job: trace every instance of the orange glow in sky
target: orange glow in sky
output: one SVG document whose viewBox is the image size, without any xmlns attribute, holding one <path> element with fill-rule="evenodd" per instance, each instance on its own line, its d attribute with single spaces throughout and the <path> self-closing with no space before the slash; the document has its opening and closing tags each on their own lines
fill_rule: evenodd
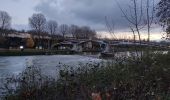
<svg viewBox="0 0 170 100">
<path fill-rule="evenodd" d="M 98 32 L 99 37 L 102 38 L 107 38 L 111 39 L 117 37 L 115 38 L 122 39 L 133 39 L 133 33 L 131 32 L 125 32 L 119 33 L 115 33 L 115 36 L 112 35 L 108 32 Z M 158 33 L 160 32 L 152 32 L 150 38 L 152 40 L 161 40 L 164 35 L 163 32 Z M 146 33 L 141 33 L 141 38 L 147 40 L 148 36 Z M 138 37 L 136 34 L 136 39 L 138 39 Z"/>
</svg>

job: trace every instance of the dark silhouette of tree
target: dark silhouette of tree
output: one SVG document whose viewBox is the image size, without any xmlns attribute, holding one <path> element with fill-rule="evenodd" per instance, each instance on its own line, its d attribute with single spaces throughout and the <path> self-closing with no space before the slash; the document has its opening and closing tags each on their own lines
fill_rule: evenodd
<svg viewBox="0 0 170 100">
<path fill-rule="evenodd" d="M 49 22 L 48 20 L 47 26 L 47 30 L 51 37 L 51 38 L 48 44 L 49 44 L 49 48 L 51 48 L 52 45 L 56 35 L 57 35 L 58 29 L 58 23 L 56 21 L 52 20 L 50 20 Z"/>
<path fill-rule="evenodd" d="M 59 29 L 63 37 L 64 38 L 66 37 L 64 36 L 68 33 L 69 29 L 68 25 L 64 24 L 61 24 L 63 25 L 60 25 Z"/>
<path fill-rule="evenodd" d="M 76 25 L 71 25 L 69 28 L 69 33 L 72 34 L 73 37 L 77 39 L 78 39 L 78 35 L 80 32 L 80 28 Z"/>
<path fill-rule="evenodd" d="M 116 1 L 122 13 L 124 18 L 129 22 L 129 27 L 132 32 L 134 37 L 134 42 L 136 38 L 136 34 L 137 34 L 140 42 L 140 44 L 142 40 L 141 37 L 141 30 L 146 28 L 147 30 L 148 37 L 147 38 L 149 44 L 150 40 L 151 30 L 154 20 L 155 4 L 155 0 L 130 0 L 130 4 L 126 10 L 122 8 L 120 4 L 119 4 L 117 0 Z"/>
<path fill-rule="evenodd" d="M 157 16 L 159 19 L 159 21 L 161 25 L 164 29 L 166 29 L 167 36 L 169 39 L 170 35 L 169 37 L 170 31 L 170 0 L 160 0 L 159 4 L 158 2 L 157 12 Z"/>
<path fill-rule="evenodd" d="M 115 24 L 114 20 L 110 19 L 112 20 L 108 20 L 108 18 L 106 16 L 105 19 L 106 27 L 112 37 L 112 38 L 117 40 L 117 38 L 115 34 Z"/>
<path fill-rule="evenodd" d="M 71 25 L 69 28 L 69 33 L 72 34 L 73 37 L 77 39 L 91 39 L 96 38 L 96 31 L 91 29 L 90 27 L 86 26 L 80 27 L 75 25 Z"/>
<path fill-rule="evenodd" d="M 82 26 L 84 27 L 81 27 L 81 34 L 82 38 L 87 39 L 91 39 L 96 37 L 96 33 L 94 29 L 93 31 L 90 27 L 86 26 Z"/>
<path fill-rule="evenodd" d="M 48 32 L 50 35 L 54 35 L 57 34 L 58 28 L 58 23 L 56 21 L 50 20 L 49 22 L 48 20 L 47 27 Z"/>
<path fill-rule="evenodd" d="M 0 28 L 3 29 L 9 29 L 11 25 L 11 17 L 8 13 L 4 11 L 0 11 Z"/>
<path fill-rule="evenodd" d="M 155 6 L 155 0 L 147 0 L 144 2 L 146 6 L 146 9 L 144 15 L 146 15 L 146 18 L 145 16 L 146 20 L 146 24 L 148 36 L 148 40 L 147 38 L 148 44 L 150 42 L 151 28 L 153 24 L 154 20 Z M 144 19 L 144 24 L 145 22 L 145 21 Z"/>
<path fill-rule="evenodd" d="M 132 0 L 130 1 L 131 5 L 130 3 L 129 8 L 130 9 L 124 10 L 118 2 L 117 0 L 116 1 L 122 13 L 124 18 L 128 21 L 130 25 L 129 26 L 131 30 L 133 30 L 134 35 L 136 32 L 138 36 L 138 38 L 141 44 L 141 34 L 140 29 L 144 27 L 142 26 L 145 26 L 143 22 L 143 7 L 142 3 L 143 5 L 142 1 L 144 0 Z"/>
<path fill-rule="evenodd" d="M 33 31 L 34 30 L 35 31 L 37 36 L 38 36 L 38 46 L 42 45 L 41 44 L 41 39 L 40 41 L 42 33 L 44 33 L 46 28 L 46 19 L 44 15 L 40 13 L 36 14 L 33 14 L 32 17 L 29 18 L 29 24 Z"/>
</svg>

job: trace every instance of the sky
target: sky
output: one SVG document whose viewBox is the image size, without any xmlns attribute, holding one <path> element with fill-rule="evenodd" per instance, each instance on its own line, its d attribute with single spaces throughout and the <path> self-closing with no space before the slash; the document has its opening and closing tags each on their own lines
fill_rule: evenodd
<svg viewBox="0 0 170 100">
<path fill-rule="evenodd" d="M 111 38 L 107 28 L 106 27 L 106 23 L 105 19 L 106 15 L 109 21 L 109 19 L 114 20 L 116 37 L 123 38 L 130 38 L 132 37 L 132 33 L 131 33 L 129 28 L 129 24 L 125 19 L 123 16 L 121 11 L 116 2 L 116 0 L 0 0 L 0 10 L 8 12 L 11 17 L 12 17 L 12 28 L 19 29 L 17 30 L 25 29 L 29 29 L 28 20 L 28 18 L 32 16 L 33 13 L 40 13 L 44 14 L 48 21 L 49 20 L 55 20 L 60 24 L 66 24 L 70 25 L 73 24 L 81 26 L 89 26 L 97 31 L 98 35 L 101 37 L 106 37 Z M 157 25 L 153 25 L 151 39 L 154 40 L 160 40 L 162 36 L 162 32 L 161 28 Z M 124 10 L 128 14 L 127 10 L 130 4 L 129 5 L 129 0 L 117 0 L 118 2 Z M 146 32 L 142 30 L 142 37 L 146 39 Z"/>
</svg>

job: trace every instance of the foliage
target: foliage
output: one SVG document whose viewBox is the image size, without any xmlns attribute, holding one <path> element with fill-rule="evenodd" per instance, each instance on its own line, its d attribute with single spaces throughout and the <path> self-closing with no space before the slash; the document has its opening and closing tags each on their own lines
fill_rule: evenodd
<svg viewBox="0 0 170 100">
<path fill-rule="evenodd" d="M 122 58 L 122 57 L 114 59 L 114 61 L 102 62 L 103 63 L 86 64 L 85 66 L 81 65 L 81 67 L 77 69 L 65 65 L 57 66 L 59 70 L 59 78 L 55 79 L 43 75 L 40 69 L 34 66 L 32 67 L 28 67 L 23 73 L 16 77 L 8 78 L 6 79 L 5 84 L 3 88 L 6 92 L 5 99 L 8 100 L 91 100 L 92 96 L 96 95 L 100 96 L 104 100 L 170 100 L 170 65 L 170 54 L 165 54 L 154 54 L 144 55 L 141 59 L 133 58 L 135 57 Z M 11 88 L 11 83 L 16 85 Z"/>
<path fill-rule="evenodd" d="M 169 35 L 170 33 L 170 1 L 168 0 L 160 0 L 160 2 L 158 4 L 157 12 L 157 16 L 159 19 L 160 24 L 161 22 L 161 27 L 162 25 L 165 29 L 166 27 L 166 31 Z"/>
<path fill-rule="evenodd" d="M 28 38 L 26 42 L 26 46 L 29 48 L 33 48 L 34 46 L 34 42 L 32 37 L 31 37 L 29 38 Z"/>
</svg>

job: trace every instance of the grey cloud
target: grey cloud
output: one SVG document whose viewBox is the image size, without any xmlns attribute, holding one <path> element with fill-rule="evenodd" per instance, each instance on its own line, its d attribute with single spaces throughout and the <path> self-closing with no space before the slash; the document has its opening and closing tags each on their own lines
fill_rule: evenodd
<svg viewBox="0 0 170 100">
<path fill-rule="evenodd" d="M 115 0 L 43 0 L 35 7 L 36 11 L 41 12 L 47 16 L 47 18 L 51 19 L 55 19 L 60 23 L 72 24 L 81 25 L 88 25 L 97 30 L 106 30 L 105 25 L 105 16 L 108 16 L 109 18 L 114 20 L 117 29 L 123 29 L 127 28 L 128 24 L 128 23 L 122 16 L 122 14 L 118 6 L 117 5 Z M 125 10 L 126 11 L 129 0 L 117 0 Z"/>
<path fill-rule="evenodd" d="M 79 6 L 74 8 L 73 10 L 72 8 L 72 13 L 73 11 L 75 15 L 80 18 L 84 19 L 88 21 L 90 21 L 96 24 L 102 24 L 104 27 L 105 23 L 105 16 L 107 16 L 109 21 L 109 19 L 114 20 L 114 21 L 117 26 L 117 28 L 123 28 L 127 26 L 127 23 L 122 16 L 122 14 L 115 1 L 113 0 L 101 0 L 100 2 L 97 0 L 92 0 L 94 1 L 90 3 L 92 4 L 87 4 L 89 3 L 84 4 L 84 6 L 79 9 Z M 119 0 L 121 2 L 123 1 Z M 124 5 L 122 3 L 120 4 Z"/>
<path fill-rule="evenodd" d="M 52 19 L 58 21 L 60 23 L 68 23 L 66 24 L 70 23 L 71 20 L 73 20 L 71 15 L 69 11 L 66 10 L 68 9 L 63 8 L 60 2 L 58 1 L 60 0 L 46 0 L 41 2 L 40 3 L 40 4 L 35 7 L 35 9 L 37 12 L 41 12 L 41 13 L 45 14 L 45 15 L 48 19 Z"/>
</svg>

